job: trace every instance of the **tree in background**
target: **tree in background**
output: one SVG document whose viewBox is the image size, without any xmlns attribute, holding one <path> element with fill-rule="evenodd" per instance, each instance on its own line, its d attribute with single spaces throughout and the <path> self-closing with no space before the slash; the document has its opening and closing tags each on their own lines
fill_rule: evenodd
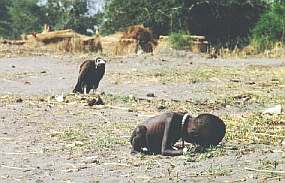
<svg viewBox="0 0 285 183">
<path fill-rule="evenodd" d="M 252 30 L 251 40 L 254 45 L 258 47 L 259 50 L 264 50 L 269 48 L 270 49 L 276 42 L 280 42 L 285 43 L 285 2 L 284 0 L 282 1 L 278 1 L 271 6 L 270 9 L 263 14 L 260 19 Z"/>
<path fill-rule="evenodd" d="M 63 1 L 53 0 L 49 0 L 46 2 L 47 3 L 42 5 L 43 10 L 44 14 L 44 17 L 42 17 L 45 23 L 49 25 L 54 29 L 63 29 L 65 24 L 67 23 L 69 18 L 69 13 L 65 3 L 64 5 L 62 2 Z"/>
<path fill-rule="evenodd" d="M 66 24 L 64 28 L 69 28 L 74 30 L 79 33 L 83 34 L 87 34 L 87 29 L 93 29 L 97 22 L 96 15 L 92 16 L 87 15 L 88 10 L 87 7 L 87 0 L 83 0 L 79 1 L 77 0 L 76 2 L 75 0 L 71 6 L 72 8 L 70 9 L 68 22 Z"/>
<path fill-rule="evenodd" d="M 47 24 L 51 25 L 53 28 L 58 30 L 63 29 L 72 29 L 79 33 L 86 34 L 87 34 L 86 30 L 91 28 L 92 30 L 93 26 L 97 23 L 96 15 L 92 17 L 87 15 L 88 10 L 87 7 L 87 0 L 48 0 L 46 4 L 44 5 L 43 6 L 46 17 L 44 18 Z"/>
<path fill-rule="evenodd" d="M 136 24 L 143 24 L 146 26 L 151 28 L 156 33 L 163 34 L 167 34 L 170 30 L 177 31 L 181 28 L 182 29 L 180 17 L 181 7 L 180 0 L 161 0 L 157 1 L 151 0 L 128 0 L 124 1 L 118 0 L 111 0 L 107 5 L 105 11 L 105 22 L 103 26 L 104 32 L 111 33 L 116 31 L 121 28 Z"/>
<path fill-rule="evenodd" d="M 15 38 L 19 37 L 22 33 L 24 33 L 36 31 L 40 31 L 43 23 L 42 20 L 43 13 L 41 9 L 37 4 L 38 0 L 11 0 L 11 4 L 8 8 L 9 22 L 11 29 L 10 28 L 11 36 L 9 37 Z"/>
<path fill-rule="evenodd" d="M 11 0 L 1 0 L 0 3 L 0 38 L 2 37 L 9 36 L 11 31 L 10 22 L 9 24 L 10 18 L 8 12 L 8 8 L 11 2 Z"/>
<path fill-rule="evenodd" d="M 49 24 L 52 28 L 56 30 L 67 29 L 72 29 L 78 32 L 83 34 L 87 34 L 87 29 L 93 29 L 94 25 L 98 24 L 98 15 L 90 16 L 87 15 L 88 10 L 87 7 L 87 0 L 49 0 L 44 3 L 39 3 L 39 0 L 0 0 L 0 37 L 7 38 L 19 38 L 21 34 L 31 32 L 41 32 L 44 24 Z"/>
</svg>

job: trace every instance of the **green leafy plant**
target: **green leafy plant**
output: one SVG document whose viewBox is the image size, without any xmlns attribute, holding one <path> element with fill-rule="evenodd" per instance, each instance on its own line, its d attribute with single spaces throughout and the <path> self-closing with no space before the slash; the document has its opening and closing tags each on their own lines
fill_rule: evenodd
<svg viewBox="0 0 285 183">
<path fill-rule="evenodd" d="M 181 33 L 172 33 L 169 38 L 170 42 L 172 48 L 179 49 L 189 49 L 191 44 L 191 40 L 190 35 Z"/>
<path fill-rule="evenodd" d="M 284 43 L 285 43 L 285 2 L 281 3 L 274 3 L 269 10 L 265 12 L 252 30 L 251 33 L 251 44 L 258 50 L 263 51 L 266 49 L 270 49 L 274 47 L 275 43 L 279 42 Z"/>
</svg>

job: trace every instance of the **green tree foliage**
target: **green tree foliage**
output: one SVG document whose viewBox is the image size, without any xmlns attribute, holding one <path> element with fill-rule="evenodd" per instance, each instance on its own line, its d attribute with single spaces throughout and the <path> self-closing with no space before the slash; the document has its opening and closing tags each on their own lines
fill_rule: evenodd
<svg viewBox="0 0 285 183">
<path fill-rule="evenodd" d="M 23 33 L 24 33 L 41 30 L 42 22 L 41 23 L 42 12 L 40 8 L 37 4 L 38 0 L 12 0 L 10 5 L 8 9 L 9 9 L 8 12 L 10 20 L 11 31 L 12 33 L 11 37 L 15 37 L 14 38 L 18 37 Z"/>
<path fill-rule="evenodd" d="M 62 1 L 52 0 L 48 0 L 46 4 L 44 5 L 43 6 L 43 10 L 45 15 L 43 18 L 46 24 L 50 25 L 52 28 L 57 29 L 63 29 L 65 24 L 68 22 L 69 17 L 69 13 L 65 4 L 62 3 Z"/>
<path fill-rule="evenodd" d="M 181 4 L 177 3 L 181 0 L 160 0 L 156 1 L 152 0 L 128 0 L 124 1 L 120 0 L 111 0 L 107 5 L 105 12 L 105 17 L 106 21 L 103 27 L 104 31 L 106 31 L 110 33 L 115 31 L 123 27 L 136 24 L 143 24 L 153 29 L 155 33 L 167 33 L 175 27 L 175 30 L 178 30 L 177 26 L 181 22 L 179 18 L 180 8 L 181 10 Z"/>
<path fill-rule="evenodd" d="M 11 28 L 9 23 L 10 19 L 8 12 L 8 8 L 10 4 L 11 1 L 9 0 L 1 0 L 0 3 L 0 37 L 4 37 L 10 35 L 11 30 L 10 30 Z"/>
<path fill-rule="evenodd" d="M 83 34 L 87 34 L 86 29 L 90 28 L 92 29 L 94 25 L 98 24 L 98 17 L 96 16 L 91 17 L 87 15 L 87 0 L 49 0 L 45 3 L 39 3 L 39 0 L 0 0 L 0 37 L 9 38 L 18 38 L 22 33 L 35 32 L 40 32 L 44 24 L 49 24 L 54 30 L 67 29 L 69 28 Z"/>
<path fill-rule="evenodd" d="M 253 42 L 262 50 L 269 48 L 276 42 L 281 42 L 285 43 L 285 3 L 284 1 L 280 3 L 274 3 L 269 10 L 265 12 L 252 30 L 252 34 L 251 41 Z"/>
<path fill-rule="evenodd" d="M 97 22 L 96 17 L 93 17 L 87 16 L 87 0 L 78 0 L 74 1 L 66 0 L 48 0 L 46 5 L 44 5 L 44 10 L 46 17 L 45 16 L 45 21 L 50 25 L 56 29 L 67 29 L 69 28 L 74 30 L 79 33 L 86 34 L 86 30 L 89 28 L 93 28 L 93 24 L 94 26 Z"/>
</svg>

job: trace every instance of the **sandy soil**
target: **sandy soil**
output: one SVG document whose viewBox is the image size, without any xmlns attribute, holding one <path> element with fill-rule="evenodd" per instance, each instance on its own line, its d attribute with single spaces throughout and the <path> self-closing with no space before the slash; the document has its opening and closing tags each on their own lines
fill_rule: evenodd
<svg viewBox="0 0 285 183">
<path fill-rule="evenodd" d="M 275 134 L 274 143 L 259 141 L 243 141 L 243 137 L 231 135 L 231 126 L 229 120 L 225 120 L 230 129 L 221 146 L 201 152 L 194 152 L 193 147 L 189 145 L 190 152 L 186 156 L 174 157 L 130 155 L 130 145 L 128 141 L 131 130 L 149 116 L 165 111 L 176 110 L 185 110 L 195 115 L 202 112 L 210 112 L 219 115 L 223 118 L 241 116 L 258 112 L 279 102 L 285 107 L 285 100 L 278 100 L 285 98 L 283 78 L 278 78 L 278 85 L 274 84 L 277 76 L 285 76 L 285 61 L 280 59 L 261 59 L 257 58 L 243 59 L 215 59 L 209 60 L 197 55 L 182 52 L 178 54 L 161 55 L 157 56 L 145 55 L 123 58 L 108 58 L 106 73 L 99 87 L 98 92 L 103 92 L 102 97 L 107 105 L 88 107 L 86 100 L 96 97 L 95 95 L 75 95 L 71 93 L 77 79 L 79 65 L 84 59 L 71 55 L 53 57 L 47 56 L 0 58 L 0 182 L 129 182 L 285 182 L 285 150 L 281 143 L 285 133 Z M 285 130 L 285 117 L 281 114 L 277 129 Z M 236 101 L 232 104 L 228 96 L 238 97 L 248 103 L 242 105 Z M 62 94 L 66 97 L 61 103 L 54 98 Z M 254 91 L 250 99 L 243 96 L 249 90 Z M 258 95 L 263 96 L 262 100 L 250 100 Z M 146 97 L 147 93 L 155 93 L 155 98 Z M 195 73 L 188 77 L 187 73 Z M 140 98 L 141 102 L 133 101 Z M 275 100 L 272 96 L 280 98 Z M 266 139 L 274 137 L 269 135 Z M 171 71 L 177 70 L 178 74 Z M 275 71 L 280 74 L 275 76 Z M 185 73 L 180 75 L 180 71 Z"/>
</svg>

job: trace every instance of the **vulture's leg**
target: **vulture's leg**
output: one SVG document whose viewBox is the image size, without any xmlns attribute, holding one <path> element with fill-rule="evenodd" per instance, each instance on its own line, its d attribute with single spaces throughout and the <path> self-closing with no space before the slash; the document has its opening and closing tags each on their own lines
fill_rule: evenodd
<svg viewBox="0 0 285 183">
<path fill-rule="evenodd" d="M 92 91 L 93 89 L 93 94 L 96 94 L 96 89 L 93 88 Z"/>
<path fill-rule="evenodd" d="M 91 88 L 88 84 L 86 87 L 86 90 L 87 94 L 90 92 Z"/>
</svg>

